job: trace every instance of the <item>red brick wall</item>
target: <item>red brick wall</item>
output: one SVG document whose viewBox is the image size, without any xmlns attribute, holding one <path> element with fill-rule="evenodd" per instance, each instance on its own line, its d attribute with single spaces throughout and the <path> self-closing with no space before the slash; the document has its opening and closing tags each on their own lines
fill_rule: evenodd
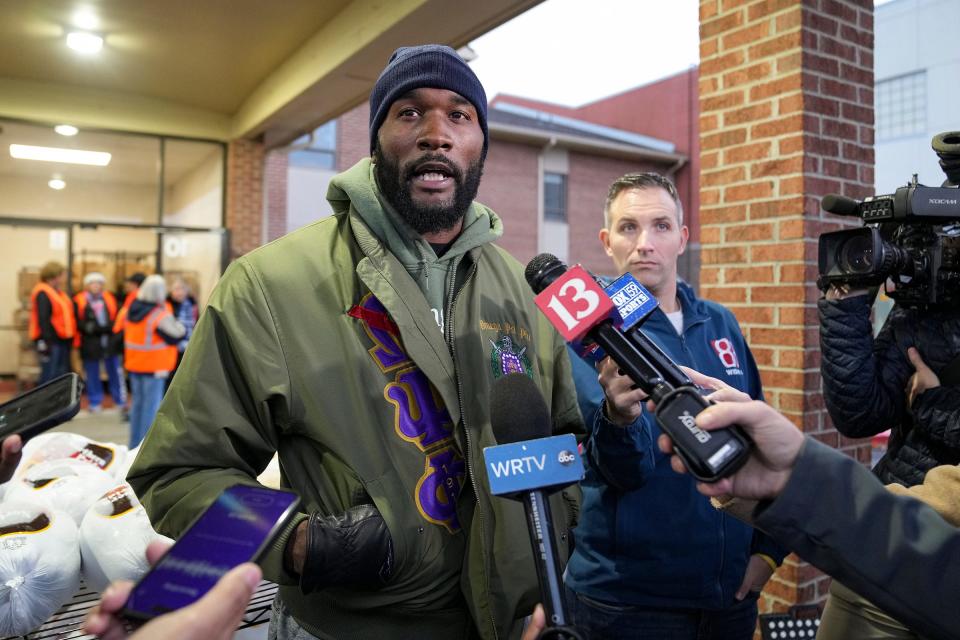
<svg viewBox="0 0 960 640">
<path fill-rule="evenodd" d="M 336 167 L 338 171 L 343 171 L 351 167 L 363 158 L 370 155 L 369 142 L 369 103 L 365 102 L 341 116 L 337 122 L 337 156 Z"/>
<path fill-rule="evenodd" d="M 228 144 L 226 211 L 226 225 L 230 232 L 230 258 L 233 259 L 243 255 L 262 244 L 264 147 L 262 143 L 244 140 L 236 140 Z"/>
<path fill-rule="evenodd" d="M 265 241 L 269 242 L 287 233 L 287 193 L 288 155 L 283 152 L 270 152 L 266 155 L 265 164 L 266 203 L 267 226 Z"/>
<path fill-rule="evenodd" d="M 873 24 L 871 0 L 700 0 L 701 38 L 700 95 L 702 294 L 731 306 L 739 319 L 759 364 L 767 399 L 801 429 L 866 461 L 870 450 L 864 443 L 838 438 L 825 411 L 820 387 L 816 276 L 817 238 L 822 231 L 835 228 L 839 221 L 820 212 L 819 199 L 834 190 L 856 197 L 868 194 L 873 182 Z M 766 588 L 761 610 L 781 610 L 794 603 L 823 599 L 830 580 L 793 557 L 781 568 Z"/>
<path fill-rule="evenodd" d="M 504 234 L 498 243 L 524 264 L 538 253 L 538 194 L 539 158 L 540 148 L 527 145 L 494 140 L 490 144 L 477 200 L 493 209 L 504 222 Z"/>
</svg>

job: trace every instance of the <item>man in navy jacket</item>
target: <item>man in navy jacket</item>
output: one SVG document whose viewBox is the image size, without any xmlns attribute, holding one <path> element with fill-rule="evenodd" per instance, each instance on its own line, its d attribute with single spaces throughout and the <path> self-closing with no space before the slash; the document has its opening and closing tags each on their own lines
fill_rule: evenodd
<svg viewBox="0 0 960 640">
<path fill-rule="evenodd" d="M 758 594 L 786 553 L 764 535 L 716 509 L 697 491 L 692 477 L 671 472 L 668 457 L 654 446 L 661 430 L 644 406 L 646 395 L 608 359 L 595 368 L 572 353 L 574 375 L 581 411 L 590 432 L 580 525 L 576 530 L 576 545 L 566 573 L 567 596 L 574 623 L 590 637 L 750 640 L 756 626 Z M 732 312 L 718 304 L 698 299 L 691 288 L 677 279 L 677 258 L 685 249 L 689 230 L 682 224 L 682 207 L 673 183 L 656 173 L 623 175 L 610 188 L 605 207 L 605 226 L 599 237 L 619 273 L 629 272 L 659 300 L 659 306 L 643 325 L 643 331 L 677 363 L 696 369 L 756 398 L 763 398 L 757 368 Z"/>
</svg>

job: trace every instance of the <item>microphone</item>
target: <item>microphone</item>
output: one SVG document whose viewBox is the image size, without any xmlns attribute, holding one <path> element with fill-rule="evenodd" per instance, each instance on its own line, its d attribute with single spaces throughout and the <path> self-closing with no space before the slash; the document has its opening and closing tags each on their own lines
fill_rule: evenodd
<svg viewBox="0 0 960 640">
<path fill-rule="evenodd" d="M 826 194 L 821 201 L 821 206 L 824 210 L 837 215 L 860 217 L 860 203 L 853 199 L 837 194 Z"/>
<path fill-rule="evenodd" d="M 695 417 L 710 404 L 670 358 L 639 330 L 639 325 L 657 305 L 655 298 L 629 274 L 625 274 L 604 291 L 588 272 L 578 265 L 569 269 L 552 254 L 539 254 L 528 263 L 524 275 L 536 295 L 535 303 L 569 343 L 588 338 L 599 345 L 636 384 L 648 394 L 657 406 L 655 416 L 660 427 L 671 439 L 691 475 L 703 482 L 714 482 L 733 473 L 745 463 L 749 456 L 751 441 L 737 425 L 707 432 L 696 426 Z M 627 333 L 619 326 L 625 323 Z"/>
<path fill-rule="evenodd" d="M 561 566 L 556 548 L 548 494 L 580 481 L 585 474 L 573 434 L 551 436 L 551 418 L 541 393 L 531 378 L 522 373 L 511 373 L 495 381 L 490 394 L 491 427 L 499 445 L 485 448 L 483 454 L 491 493 L 523 502 L 536 565 L 536 571 L 548 627 L 540 637 L 578 640 L 582 637 L 568 625 L 569 616 L 565 606 Z"/>
</svg>

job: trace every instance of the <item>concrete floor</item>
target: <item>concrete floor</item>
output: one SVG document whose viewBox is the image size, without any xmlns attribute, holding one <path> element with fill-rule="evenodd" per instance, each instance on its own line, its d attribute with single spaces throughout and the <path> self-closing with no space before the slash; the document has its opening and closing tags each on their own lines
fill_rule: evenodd
<svg viewBox="0 0 960 640">
<path fill-rule="evenodd" d="M 91 413 L 82 409 L 74 419 L 55 428 L 51 431 L 76 433 L 100 442 L 109 442 L 126 445 L 129 439 L 129 428 L 128 423 L 122 420 L 119 409 L 112 408 L 96 413 Z"/>
</svg>

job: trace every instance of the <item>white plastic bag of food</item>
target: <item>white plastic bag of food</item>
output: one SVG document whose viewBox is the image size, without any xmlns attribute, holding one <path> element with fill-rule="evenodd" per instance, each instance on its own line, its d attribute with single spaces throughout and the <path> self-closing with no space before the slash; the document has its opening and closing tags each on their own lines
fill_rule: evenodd
<svg viewBox="0 0 960 640">
<path fill-rule="evenodd" d="M 33 465 L 26 473 L 10 482 L 5 497 L 6 501 L 15 500 L 32 504 L 42 504 L 54 509 L 65 511 L 79 525 L 90 506 L 116 483 L 111 475 L 94 465 L 74 459 L 51 460 Z"/>
<path fill-rule="evenodd" d="M 80 546 L 83 576 L 87 585 L 98 591 L 103 591 L 110 582 L 120 579 L 135 581 L 147 571 L 146 546 L 154 540 L 169 540 L 153 530 L 146 512 L 137 499 L 131 487 L 124 483 L 110 490 L 87 511 L 80 527 Z"/>
<path fill-rule="evenodd" d="M 125 472 L 129 465 L 127 461 L 128 449 L 125 445 L 94 441 L 79 434 L 66 432 L 42 433 L 24 444 L 22 458 L 15 474 L 16 478 L 21 476 L 36 464 L 59 459 L 73 459 L 85 462 L 111 474 L 116 480 L 123 480 L 117 474 L 121 471 Z"/>
<path fill-rule="evenodd" d="M 38 504 L 9 501 L 0 506 L 0 637 L 25 635 L 41 625 L 77 592 L 80 580 L 80 558 L 77 526 L 68 514 Z"/>
</svg>

